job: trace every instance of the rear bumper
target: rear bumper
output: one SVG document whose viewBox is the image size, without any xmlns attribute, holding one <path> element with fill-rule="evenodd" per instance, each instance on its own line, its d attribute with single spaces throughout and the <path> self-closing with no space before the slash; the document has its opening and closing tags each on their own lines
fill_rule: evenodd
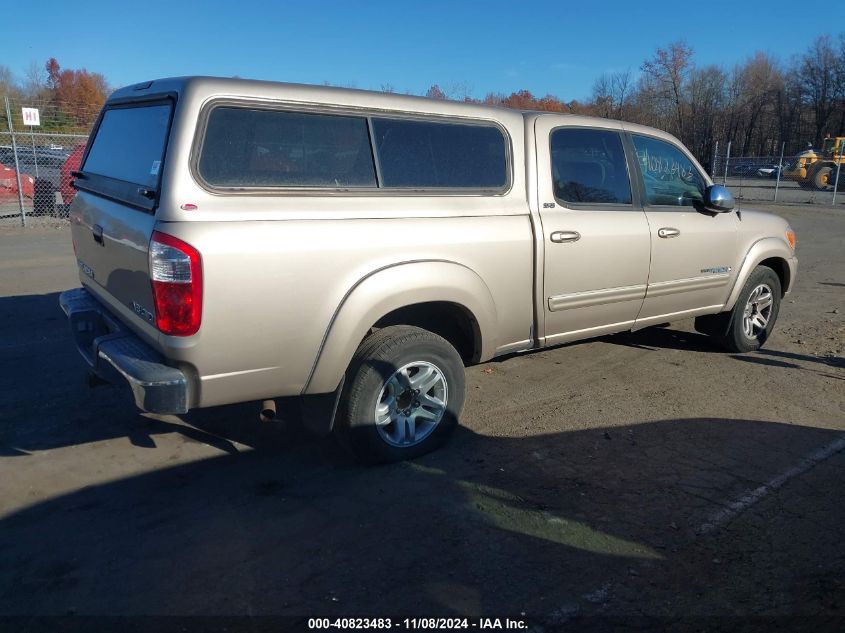
<svg viewBox="0 0 845 633">
<path fill-rule="evenodd" d="M 136 406 L 144 411 L 162 414 L 182 414 L 188 411 L 188 380 L 183 372 L 166 364 L 162 356 L 119 322 L 93 295 L 82 287 L 61 293 L 59 301 L 62 309 L 68 317 L 78 350 L 94 374 L 110 382 L 126 382 L 132 392 Z"/>
</svg>

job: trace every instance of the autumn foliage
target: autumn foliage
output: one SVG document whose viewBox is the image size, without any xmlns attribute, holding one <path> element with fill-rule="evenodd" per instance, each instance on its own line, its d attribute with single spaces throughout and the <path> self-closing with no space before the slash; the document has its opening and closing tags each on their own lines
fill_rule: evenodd
<svg viewBox="0 0 845 633">
<path fill-rule="evenodd" d="M 47 76 L 47 97 L 60 113 L 73 120 L 90 126 L 108 96 L 108 85 L 103 75 L 85 70 L 62 69 L 55 58 L 50 58 L 45 65 Z"/>
</svg>

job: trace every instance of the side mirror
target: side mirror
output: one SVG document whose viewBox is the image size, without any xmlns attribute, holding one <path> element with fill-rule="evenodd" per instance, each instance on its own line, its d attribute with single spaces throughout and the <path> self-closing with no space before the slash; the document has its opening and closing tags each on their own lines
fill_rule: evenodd
<svg viewBox="0 0 845 633">
<path fill-rule="evenodd" d="M 733 196 L 727 188 L 721 185 L 712 185 L 706 188 L 703 204 L 705 210 L 716 213 L 725 213 L 733 211 L 736 205 Z"/>
</svg>

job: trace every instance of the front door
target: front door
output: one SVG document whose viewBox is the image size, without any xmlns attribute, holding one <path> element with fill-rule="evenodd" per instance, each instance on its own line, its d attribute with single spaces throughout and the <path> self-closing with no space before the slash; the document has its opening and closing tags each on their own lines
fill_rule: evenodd
<svg viewBox="0 0 845 633">
<path fill-rule="evenodd" d="M 604 127 L 583 127 L 568 117 L 541 116 L 536 119 L 538 186 L 540 214 L 544 241 L 543 290 L 545 344 L 552 344 L 630 329 L 640 311 L 645 294 L 649 268 L 650 250 L 649 228 L 644 212 L 632 193 L 630 174 L 636 166 L 626 159 L 620 124 L 608 120 Z"/>
<path fill-rule="evenodd" d="M 724 303 L 737 272 L 736 236 L 738 225 L 736 213 L 706 213 L 699 210 L 706 186 L 705 178 L 697 166 L 680 147 L 667 140 L 645 135 L 631 134 L 643 190 L 645 211 L 651 231 L 651 263 L 647 294 L 636 327 L 706 312 L 716 312 Z"/>
</svg>

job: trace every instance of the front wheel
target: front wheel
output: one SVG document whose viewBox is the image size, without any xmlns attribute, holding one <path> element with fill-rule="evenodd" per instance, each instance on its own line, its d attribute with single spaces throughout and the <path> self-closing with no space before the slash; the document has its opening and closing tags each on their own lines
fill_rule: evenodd
<svg viewBox="0 0 845 633">
<path fill-rule="evenodd" d="M 832 167 L 826 166 L 817 170 L 813 177 L 813 183 L 816 189 L 821 190 L 826 190 L 832 184 L 831 179 Z"/>
<path fill-rule="evenodd" d="M 456 426 L 464 400 L 465 382 L 463 363 L 455 348 L 441 337 L 427 330 L 410 326 L 390 326 L 376 331 L 362 342 L 349 367 L 340 404 L 337 431 L 339 440 L 359 459 L 366 462 L 391 462 L 414 458 L 430 452 L 444 443 Z"/>
<path fill-rule="evenodd" d="M 741 353 L 759 349 L 769 337 L 774 327 L 779 311 L 782 293 L 781 282 L 774 270 L 765 266 L 759 266 L 751 274 L 745 284 L 730 315 L 730 319 L 725 333 L 721 338 L 722 343 L 729 351 Z"/>
</svg>

